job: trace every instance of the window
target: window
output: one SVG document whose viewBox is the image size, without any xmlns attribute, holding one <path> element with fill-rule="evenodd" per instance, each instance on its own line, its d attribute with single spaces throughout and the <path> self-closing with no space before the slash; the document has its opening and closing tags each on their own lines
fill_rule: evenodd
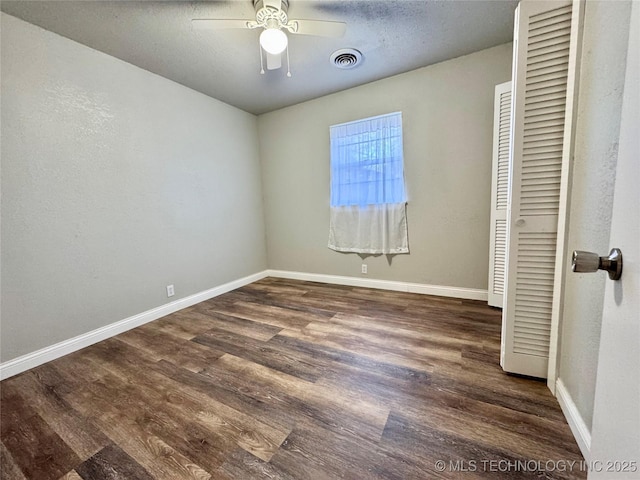
<svg viewBox="0 0 640 480">
<path fill-rule="evenodd" d="M 337 251 L 373 254 L 388 254 L 409 253 L 406 214 L 406 199 L 403 164 L 402 112 L 396 112 L 330 127 L 331 155 L 331 183 L 329 248 Z"/>
<path fill-rule="evenodd" d="M 398 112 L 333 126 L 330 128 L 331 148 L 331 206 L 368 205 L 406 202 L 403 165 L 402 113 Z"/>
</svg>

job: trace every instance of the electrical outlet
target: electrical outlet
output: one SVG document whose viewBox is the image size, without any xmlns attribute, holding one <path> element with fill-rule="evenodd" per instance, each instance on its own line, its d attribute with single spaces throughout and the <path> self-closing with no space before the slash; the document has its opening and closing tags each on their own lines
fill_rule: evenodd
<svg viewBox="0 0 640 480">
<path fill-rule="evenodd" d="M 167 293 L 167 297 L 171 297 L 174 296 L 175 292 L 174 289 L 174 285 L 169 285 L 166 287 Z"/>
<path fill-rule="evenodd" d="M 362 264 L 361 268 L 361 272 L 362 274 L 366 274 L 368 273 L 368 269 L 367 264 Z"/>
</svg>

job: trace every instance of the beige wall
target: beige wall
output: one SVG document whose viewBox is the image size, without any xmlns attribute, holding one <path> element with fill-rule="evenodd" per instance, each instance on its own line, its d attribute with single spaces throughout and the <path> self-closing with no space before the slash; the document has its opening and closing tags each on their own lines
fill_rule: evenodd
<svg viewBox="0 0 640 480">
<path fill-rule="evenodd" d="M 384 256 L 368 257 L 369 278 L 482 289 L 487 289 L 494 86 L 511 78 L 512 44 L 506 44 L 259 116 L 258 120 L 266 215 L 268 263 L 274 269 L 359 277 L 362 260 L 358 255 L 337 253 L 327 248 L 329 216 L 329 125 L 395 111 L 403 112 L 405 173 L 409 198 L 408 211 L 410 255 L 396 255 L 391 261 Z M 348 71 L 336 74 L 348 75 Z"/>
<path fill-rule="evenodd" d="M 630 8 L 630 2 L 588 1 L 586 5 L 578 105 L 568 241 L 569 250 L 585 250 L 604 255 L 613 247 L 609 242 L 622 98 L 624 84 Z M 605 284 L 610 281 L 603 272 L 587 274 L 567 274 L 560 353 L 559 377 L 565 385 L 588 428 L 591 428 Z"/>
<path fill-rule="evenodd" d="M 109 324 L 177 299 L 266 269 L 266 260 L 256 117 L 119 60 L 2 13 L 1 43 L 2 127 L 2 255 L 2 362 Z M 176 296 L 168 300 L 165 287 L 174 283 Z"/>
</svg>

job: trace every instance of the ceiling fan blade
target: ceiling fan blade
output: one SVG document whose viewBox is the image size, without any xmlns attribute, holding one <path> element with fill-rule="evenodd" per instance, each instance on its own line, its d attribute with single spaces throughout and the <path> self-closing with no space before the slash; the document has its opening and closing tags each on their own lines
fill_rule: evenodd
<svg viewBox="0 0 640 480">
<path fill-rule="evenodd" d="M 275 70 L 281 68 L 282 64 L 282 55 L 280 54 L 271 54 L 265 51 L 266 57 L 266 62 L 267 70 Z"/>
<path fill-rule="evenodd" d="M 342 22 L 323 21 L 315 20 L 292 20 L 290 24 L 298 25 L 292 30 L 292 33 L 307 35 L 311 35 L 329 37 L 342 37 L 346 30 L 346 23 Z"/>
<path fill-rule="evenodd" d="M 202 29 L 209 30 L 241 28 L 250 28 L 248 23 L 252 22 L 250 20 L 232 19 L 192 19 L 192 27 L 195 29 Z"/>
</svg>

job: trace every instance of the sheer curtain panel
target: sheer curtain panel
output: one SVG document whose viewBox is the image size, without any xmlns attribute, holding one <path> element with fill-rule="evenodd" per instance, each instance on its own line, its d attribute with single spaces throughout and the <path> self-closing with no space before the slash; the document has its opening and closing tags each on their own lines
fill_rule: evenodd
<svg viewBox="0 0 640 480">
<path fill-rule="evenodd" d="M 398 112 L 333 126 L 330 128 L 331 150 L 331 191 L 329 248 L 337 251 L 376 254 L 409 253 L 406 212 L 406 199 L 403 164 L 402 115 Z"/>
</svg>

